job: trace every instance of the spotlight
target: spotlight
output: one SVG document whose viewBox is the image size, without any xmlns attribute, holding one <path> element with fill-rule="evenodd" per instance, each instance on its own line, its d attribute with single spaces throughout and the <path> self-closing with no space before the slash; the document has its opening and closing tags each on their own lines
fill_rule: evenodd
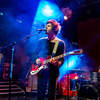
<svg viewBox="0 0 100 100">
<path fill-rule="evenodd" d="M 54 12 L 53 11 L 50 6 L 51 5 L 45 5 L 43 9 L 42 7 L 42 11 L 43 15 L 50 16 L 52 16 Z"/>
<path fill-rule="evenodd" d="M 61 9 L 61 10 L 65 16 L 64 17 L 65 20 L 69 19 L 72 15 L 72 10 L 68 7 L 64 8 Z"/>
<path fill-rule="evenodd" d="M 66 16 L 64 16 L 64 20 L 67 20 L 69 18 Z"/>
<path fill-rule="evenodd" d="M 17 19 L 17 22 L 22 23 L 22 21 Z"/>
<path fill-rule="evenodd" d="M 78 79 L 78 76 L 75 76 L 75 79 Z"/>
<path fill-rule="evenodd" d="M 0 15 L 3 16 L 3 14 L 4 13 L 0 12 Z"/>
</svg>

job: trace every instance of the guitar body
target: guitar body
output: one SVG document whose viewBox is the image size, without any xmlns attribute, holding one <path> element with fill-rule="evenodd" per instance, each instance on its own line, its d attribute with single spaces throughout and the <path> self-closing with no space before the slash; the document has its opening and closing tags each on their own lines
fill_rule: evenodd
<svg viewBox="0 0 100 100">
<path fill-rule="evenodd" d="M 45 59 L 43 58 L 39 58 L 41 62 L 41 64 L 37 65 L 38 64 L 34 65 L 33 63 L 32 68 L 30 74 L 33 75 L 37 74 L 40 70 L 48 68 L 48 66 L 47 66 L 50 61 L 52 61 L 51 56 L 46 57 Z M 83 50 L 82 49 L 78 49 L 70 52 L 68 52 L 64 54 L 58 55 L 60 56 L 53 57 L 53 60 L 57 60 L 65 56 L 72 55 L 78 55 L 83 53 Z"/>
<path fill-rule="evenodd" d="M 33 63 L 32 68 L 30 74 L 33 75 L 37 74 L 40 70 L 45 69 L 49 68 L 48 67 L 46 62 L 45 64 L 45 60 L 47 60 L 51 58 L 51 56 L 49 56 L 45 58 L 39 58 L 41 62 L 42 63 L 38 65 L 37 63 L 36 65 L 34 64 Z"/>
</svg>

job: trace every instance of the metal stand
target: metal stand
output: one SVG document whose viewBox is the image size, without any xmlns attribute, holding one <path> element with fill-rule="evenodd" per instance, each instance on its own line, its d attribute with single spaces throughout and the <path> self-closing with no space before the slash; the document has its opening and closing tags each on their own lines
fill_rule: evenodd
<svg viewBox="0 0 100 100">
<path fill-rule="evenodd" d="M 11 82 L 12 78 L 13 66 L 13 60 L 14 48 L 14 44 L 12 47 L 12 51 L 11 64 L 11 68 L 10 72 L 9 85 L 9 100 L 11 100 Z"/>
<path fill-rule="evenodd" d="M 67 100 L 70 100 L 70 98 L 69 94 L 70 88 L 69 84 L 70 80 L 69 75 L 69 71 L 67 75 L 68 87 L 68 96 Z M 69 48 L 71 51 L 71 46 L 73 45 L 77 45 L 78 47 L 78 43 L 72 42 L 73 43 L 69 44 Z M 67 70 L 69 70 L 69 60 L 68 57 L 70 56 L 67 56 Z"/>
<path fill-rule="evenodd" d="M 69 81 L 70 81 L 69 78 L 69 74 L 68 72 L 67 76 L 68 88 L 68 100 L 69 100 L 69 88 L 70 90 Z M 69 67 L 69 62 L 68 57 L 67 55 L 67 71 Z"/>
<path fill-rule="evenodd" d="M 34 31 L 19 41 L 17 42 L 15 42 L 9 45 L 2 48 L 0 48 L 0 50 L 10 47 L 12 47 L 12 51 L 11 60 L 11 67 L 9 79 L 9 100 L 11 100 L 11 84 L 12 78 L 13 66 L 13 59 L 14 49 L 14 45 L 17 43 L 29 38 L 38 34 L 41 33 L 42 30 L 36 30 Z M 32 35 L 31 34 L 35 32 L 36 31 L 37 31 L 39 32 Z M 29 36 L 30 34 L 32 36 Z"/>
<path fill-rule="evenodd" d="M 67 92 L 68 90 L 68 95 L 67 100 L 71 99 L 69 97 L 69 88 L 70 90 L 69 81 L 70 81 L 69 78 L 69 73 L 68 71 L 67 78 L 68 85 L 68 89 Z M 70 56 L 67 56 L 67 72 L 69 69 L 69 58 L 68 57 Z M 70 49 L 70 44 L 69 47 Z M 67 50 L 67 52 L 68 52 L 68 51 Z"/>
</svg>

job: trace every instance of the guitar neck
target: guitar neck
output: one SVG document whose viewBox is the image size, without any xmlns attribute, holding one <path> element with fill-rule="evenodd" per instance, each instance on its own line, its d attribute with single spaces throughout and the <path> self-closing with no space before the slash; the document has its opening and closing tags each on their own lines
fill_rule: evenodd
<svg viewBox="0 0 100 100">
<path fill-rule="evenodd" d="M 58 56 L 52 58 L 55 60 L 62 58 L 66 56 L 70 55 L 70 53 L 64 53 L 66 54 L 62 54 Z M 45 63 L 48 63 L 52 60 L 50 59 L 46 60 L 45 59 Z"/>
<path fill-rule="evenodd" d="M 64 57 L 70 55 L 74 53 L 72 52 L 67 52 L 67 53 L 59 55 L 59 56 L 54 57 L 54 60 L 56 60 Z"/>
<path fill-rule="evenodd" d="M 82 54 L 83 52 L 83 50 L 81 49 L 76 49 L 78 50 L 73 50 L 75 51 L 68 52 L 64 54 L 58 55 L 60 56 L 53 57 L 54 60 L 56 60 L 64 57 L 69 55 L 73 55 Z M 46 60 L 45 59 L 44 63 L 48 63 L 52 60 L 50 59 Z"/>
</svg>

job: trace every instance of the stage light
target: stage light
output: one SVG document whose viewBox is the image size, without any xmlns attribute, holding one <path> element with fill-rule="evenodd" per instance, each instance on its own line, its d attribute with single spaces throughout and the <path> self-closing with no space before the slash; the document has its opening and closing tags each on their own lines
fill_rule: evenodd
<svg viewBox="0 0 100 100">
<path fill-rule="evenodd" d="M 38 7 L 37 11 L 35 16 L 34 21 L 36 21 L 37 22 L 37 24 L 39 24 L 39 25 L 37 25 L 39 27 L 39 25 L 45 24 L 48 19 L 55 19 L 56 20 L 57 19 L 58 22 L 59 20 L 61 21 L 64 20 L 63 16 L 64 17 L 64 15 L 60 9 L 59 8 L 54 2 L 46 1 L 46 0 L 40 0 L 39 6 Z M 34 23 L 34 22 L 33 22 Z M 39 23 L 38 22 L 39 22 Z M 40 24 L 41 23 L 41 24 Z"/>
<path fill-rule="evenodd" d="M 17 18 L 17 22 L 22 23 L 22 21 L 18 19 Z"/>
<path fill-rule="evenodd" d="M 0 15 L 3 16 L 3 14 L 4 13 L 0 12 Z"/>
<path fill-rule="evenodd" d="M 75 79 L 78 79 L 78 76 L 75 76 Z"/>
<path fill-rule="evenodd" d="M 54 12 L 53 13 L 53 9 L 50 9 L 52 8 L 48 5 L 45 5 L 43 9 L 42 10 L 43 15 L 50 16 L 52 16 Z"/>
<path fill-rule="evenodd" d="M 69 18 L 66 16 L 64 16 L 64 20 L 67 20 Z"/>
<path fill-rule="evenodd" d="M 64 20 L 65 20 L 69 19 L 72 15 L 72 10 L 68 7 L 66 8 L 62 8 L 61 10 L 65 16 L 64 15 Z"/>
</svg>

